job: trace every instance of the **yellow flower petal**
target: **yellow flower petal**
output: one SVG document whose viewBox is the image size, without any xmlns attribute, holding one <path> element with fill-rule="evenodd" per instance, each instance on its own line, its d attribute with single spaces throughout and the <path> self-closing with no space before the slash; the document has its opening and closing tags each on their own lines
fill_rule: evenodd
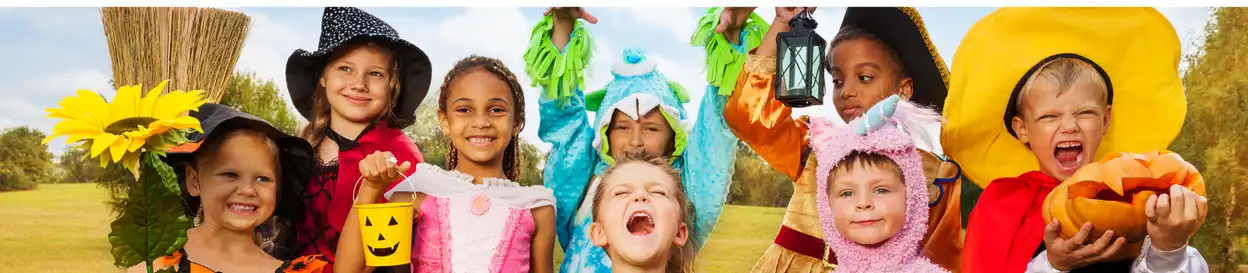
<svg viewBox="0 0 1248 273">
<path fill-rule="evenodd" d="M 149 117 L 153 116 L 154 111 L 159 97 L 169 80 L 165 80 L 161 82 L 144 96 L 140 101 L 138 116 L 144 116 Z"/>
<path fill-rule="evenodd" d="M 108 109 L 108 104 L 100 94 L 89 90 L 77 90 L 76 97 L 68 97 L 58 104 L 66 110 L 72 111 L 76 110 L 87 114 L 91 116 L 104 126 L 115 121 Z"/>
<path fill-rule="evenodd" d="M 98 156 L 110 147 L 121 136 L 105 133 L 96 137 L 93 142 L 91 149 L 91 156 Z"/>
<path fill-rule="evenodd" d="M 139 158 L 137 153 L 133 153 L 122 159 L 122 163 L 125 168 L 131 171 L 132 175 L 137 179 L 139 175 L 138 168 L 139 162 Z"/>
<path fill-rule="evenodd" d="M 136 116 L 136 106 L 139 102 L 139 96 L 141 91 L 141 85 L 135 85 L 133 86 L 126 86 L 118 89 L 112 101 L 109 105 L 109 110 L 113 117 L 115 117 L 119 120 Z"/>
<path fill-rule="evenodd" d="M 129 152 L 134 152 L 138 150 L 146 143 L 146 138 L 138 138 L 136 139 L 132 139 L 130 146 L 127 150 Z"/>
<path fill-rule="evenodd" d="M 131 143 L 131 139 L 124 137 L 119 137 L 118 140 L 111 144 L 109 148 L 111 155 L 113 159 L 114 163 L 118 162 L 125 154 Z"/>
<path fill-rule="evenodd" d="M 195 110 L 205 102 L 202 96 L 203 90 L 195 90 L 190 92 L 180 91 L 174 91 L 160 97 L 152 116 L 158 119 L 172 119 L 180 116 L 192 110 Z"/>
</svg>

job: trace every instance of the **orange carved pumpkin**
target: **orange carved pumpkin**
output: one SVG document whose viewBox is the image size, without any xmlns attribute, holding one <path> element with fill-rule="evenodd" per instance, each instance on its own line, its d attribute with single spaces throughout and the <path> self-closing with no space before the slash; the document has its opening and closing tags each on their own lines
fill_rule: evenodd
<svg viewBox="0 0 1248 273">
<path fill-rule="evenodd" d="M 1150 196 L 1168 193 L 1172 184 L 1187 187 L 1200 196 L 1205 196 L 1205 185 L 1197 169 L 1174 152 L 1164 151 L 1139 154 L 1131 153 L 1116 153 L 1108 155 L 1100 161 L 1083 166 L 1071 177 L 1056 187 L 1043 201 L 1042 214 L 1047 223 L 1057 218 L 1061 226 L 1061 238 L 1072 238 L 1085 223 L 1091 222 L 1093 228 L 1086 242 L 1091 243 L 1108 230 L 1113 230 L 1115 237 L 1122 236 L 1127 239 L 1129 248 L 1138 253 L 1139 245 L 1146 234 L 1145 204 Z"/>
</svg>

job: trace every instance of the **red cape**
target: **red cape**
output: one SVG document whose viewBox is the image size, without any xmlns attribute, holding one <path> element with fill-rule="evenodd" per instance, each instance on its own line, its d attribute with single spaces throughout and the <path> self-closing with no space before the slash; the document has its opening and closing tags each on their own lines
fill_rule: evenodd
<svg viewBox="0 0 1248 273">
<path fill-rule="evenodd" d="M 962 259 L 962 272 L 972 273 L 985 272 L 1024 272 L 1028 264 L 1043 241 L 1045 223 L 1041 210 L 1044 199 L 1061 181 L 1039 171 L 1032 171 L 1016 177 L 995 179 L 982 193 L 968 221 Z"/>
<path fill-rule="evenodd" d="M 321 206 L 315 205 L 308 207 L 309 213 L 326 214 L 330 230 L 320 231 L 304 231 L 308 232 L 323 232 L 325 236 L 319 236 L 317 242 L 312 242 L 305 254 L 322 254 L 332 262 L 335 254 L 328 251 L 315 251 L 334 249 L 338 242 L 329 240 L 340 234 L 354 200 L 355 194 L 354 188 L 361 175 L 359 171 L 358 163 L 368 155 L 376 151 L 384 151 L 392 153 L 399 162 L 411 162 L 412 167 L 406 175 L 411 175 L 415 170 L 415 164 L 424 162 L 423 157 L 412 140 L 405 135 L 400 129 L 392 128 L 383 122 L 379 122 L 357 139 L 358 146 L 347 150 L 339 151 L 337 180 L 333 183 L 325 185 L 331 197 L 326 199 L 324 195 L 318 194 L 314 196 L 313 204 L 327 204 L 327 211 L 314 211 Z M 399 181 L 395 181 L 388 187 L 387 191 L 397 185 Z M 309 192 L 314 193 L 320 189 L 309 187 Z M 332 269 L 326 269 L 325 273 L 332 272 Z M 389 201 L 382 197 L 382 202 Z"/>
</svg>

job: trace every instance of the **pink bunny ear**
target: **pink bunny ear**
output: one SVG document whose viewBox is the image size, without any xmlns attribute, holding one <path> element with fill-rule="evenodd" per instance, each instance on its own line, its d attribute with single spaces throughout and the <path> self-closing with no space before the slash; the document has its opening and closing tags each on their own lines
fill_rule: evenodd
<svg viewBox="0 0 1248 273">
<path fill-rule="evenodd" d="M 810 127 L 810 144 L 823 143 L 832 143 L 833 139 L 835 139 L 837 134 L 850 129 L 849 125 L 833 121 L 826 118 L 816 117 L 810 119 L 809 129 Z M 822 147 L 814 147 L 816 150 Z"/>
</svg>

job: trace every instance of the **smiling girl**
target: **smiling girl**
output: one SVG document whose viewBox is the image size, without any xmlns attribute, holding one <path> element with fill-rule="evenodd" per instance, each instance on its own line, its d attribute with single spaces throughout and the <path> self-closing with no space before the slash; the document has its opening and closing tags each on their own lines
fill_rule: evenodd
<svg viewBox="0 0 1248 273">
<path fill-rule="evenodd" d="M 319 48 L 314 52 L 297 50 L 289 58 L 287 64 L 287 82 L 292 102 L 309 123 L 300 136 L 312 144 L 321 166 L 319 175 L 306 191 L 310 216 L 299 228 L 310 235 L 300 239 L 306 243 L 305 254 L 322 254 L 333 259 L 342 229 L 352 205 L 353 185 L 361 176 L 359 164 L 368 154 L 381 150 L 389 151 L 400 161 L 418 163 L 424 161 L 416 146 L 401 130 L 415 121 L 415 112 L 430 85 L 430 65 L 427 57 L 420 48 L 400 38 L 392 27 L 374 16 L 356 8 L 329 7 L 324 10 Z M 390 187 L 399 181 L 391 180 Z"/>
<path fill-rule="evenodd" d="M 188 215 L 194 218 L 194 226 L 187 231 L 187 240 L 182 249 L 153 263 L 156 270 L 172 267 L 178 272 L 319 272 L 329 264 L 317 255 L 297 257 L 298 248 L 294 246 L 297 232 L 293 227 L 305 214 L 301 196 L 303 188 L 309 181 L 309 171 L 314 164 L 311 147 L 303 140 L 285 134 L 261 119 L 220 104 L 205 104 L 190 115 L 200 121 L 205 132 L 191 137 L 194 142 L 170 149 L 166 161 L 177 170 L 184 206 Z M 146 272 L 143 264 L 132 268 L 127 272 Z"/>
<path fill-rule="evenodd" d="M 383 194 L 392 202 L 411 202 L 415 204 L 415 244 L 412 248 L 412 272 L 552 272 L 555 220 L 553 193 L 543 186 L 523 186 L 515 182 L 519 177 L 519 134 L 524 126 L 524 96 L 515 75 L 497 59 L 478 56 L 471 56 L 458 62 L 446 76 L 438 100 L 438 118 L 441 129 L 452 142 L 446 170 L 430 164 L 417 164 L 415 174 L 388 191 L 387 186 L 412 167 L 407 161 L 400 164 L 390 153 L 379 152 L 368 156 L 359 166 L 365 180 L 359 193 L 361 204 L 369 204 Z M 339 241 L 339 260 L 334 267 L 342 272 L 355 272 L 363 268 L 364 257 L 358 220 L 345 224 L 344 233 L 354 234 Z M 355 219 L 354 209 L 348 219 Z"/>
</svg>

